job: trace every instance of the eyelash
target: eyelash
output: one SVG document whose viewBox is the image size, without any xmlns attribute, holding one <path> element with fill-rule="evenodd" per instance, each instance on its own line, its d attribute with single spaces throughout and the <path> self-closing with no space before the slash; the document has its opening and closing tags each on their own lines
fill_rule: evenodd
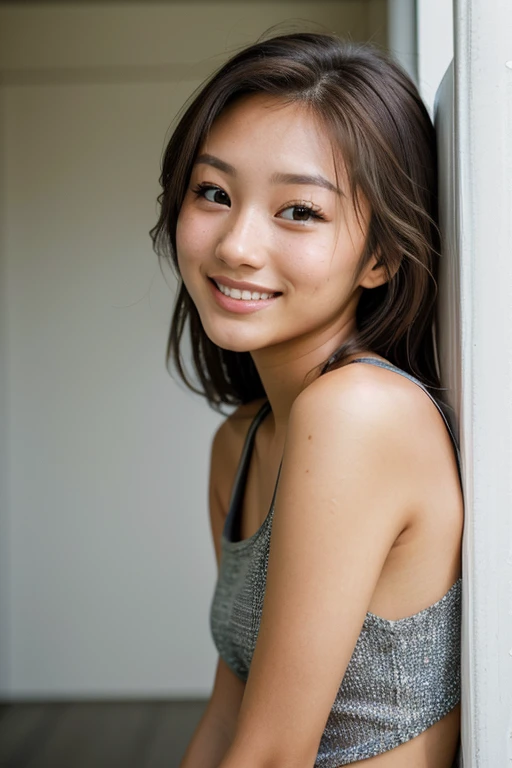
<svg viewBox="0 0 512 768">
<path fill-rule="evenodd" d="M 307 210 L 311 218 L 316 220 L 325 221 L 325 218 L 322 213 L 320 208 L 313 206 L 310 202 L 304 201 L 292 201 L 278 212 L 280 213 L 291 208 L 298 208 Z M 197 198 L 205 198 L 206 192 L 209 190 L 218 190 L 224 192 L 221 188 L 215 185 L 204 183 L 200 183 L 192 189 L 193 192 Z M 298 220 L 291 220 L 296 222 L 306 224 L 308 220 L 304 221 Z M 228 198 L 227 193 L 224 193 Z M 291 219 L 285 219 L 289 221 Z"/>
</svg>

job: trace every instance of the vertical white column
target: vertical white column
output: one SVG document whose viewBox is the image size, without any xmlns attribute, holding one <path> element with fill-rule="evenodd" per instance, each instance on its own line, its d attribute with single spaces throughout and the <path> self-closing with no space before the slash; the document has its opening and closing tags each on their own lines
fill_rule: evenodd
<svg viewBox="0 0 512 768">
<path fill-rule="evenodd" d="M 388 0 L 388 47 L 394 57 L 408 73 L 413 80 L 417 82 L 418 67 L 417 54 L 417 33 L 416 4 L 415 0 Z"/>
<path fill-rule="evenodd" d="M 448 67 L 453 56 L 453 15 L 452 0 L 416 0 L 417 40 L 418 54 L 417 58 L 418 74 L 418 86 L 423 99 L 432 114 L 436 91 Z"/>
<path fill-rule="evenodd" d="M 458 231 L 461 259 L 462 375 L 461 420 L 462 455 L 465 479 L 466 519 L 464 550 L 464 611 L 463 656 L 465 671 L 465 687 L 463 703 L 463 755 L 465 768 L 503 768 L 512 764 L 512 3 L 508 0 L 455 0 L 455 134 L 457 174 Z"/>
</svg>

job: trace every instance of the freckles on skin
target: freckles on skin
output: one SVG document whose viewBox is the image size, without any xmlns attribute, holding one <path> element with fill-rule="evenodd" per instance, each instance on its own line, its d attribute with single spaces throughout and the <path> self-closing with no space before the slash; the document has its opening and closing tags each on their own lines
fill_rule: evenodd
<svg viewBox="0 0 512 768">
<path fill-rule="evenodd" d="M 176 235 L 178 267 L 186 287 L 197 308 L 206 333 L 218 346 L 236 351 L 251 351 L 307 337 L 307 343 L 313 348 L 316 337 L 322 340 L 347 326 L 354 289 L 353 276 L 365 239 L 348 195 L 349 186 L 341 157 L 334 158 L 330 134 L 313 114 L 298 105 L 287 105 L 272 98 L 253 95 L 232 105 L 215 120 L 209 136 L 198 152 L 220 160 L 235 169 L 229 173 L 204 160 L 196 164 L 178 218 Z M 242 317 L 224 313 L 217 308 L 208 279 L 213 275 L 267 286 L 282 296 L 268 311 Z M 322 211 L 325 220 L 310 220 L 304 224 L 279 217 L 286 204 L 300 206 L 303 201 Z M 342 197 L 323 187 L 271 180 L 276 176 L 299 175 L 321 176 L 342 189 Z M 217 187 L 225 194 L 226 204 L 199 197 L 195 191 L 199 185 Z"/>
</svg>

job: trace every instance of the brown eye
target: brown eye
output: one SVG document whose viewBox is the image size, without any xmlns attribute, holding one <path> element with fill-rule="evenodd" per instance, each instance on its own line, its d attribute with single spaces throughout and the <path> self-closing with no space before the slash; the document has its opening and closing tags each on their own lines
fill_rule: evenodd
<svg viewBox="0 0 512 768">
<path fill-rule="evenodd" d="M 225 192 L 220 189 L 211 188 L 205 191 L 205 198 L 211 202 L 217 203 L 222 205 L 229 204 L 229 198 Z"/>
<path fill-rule="evenodd" d="M 306 223 L 312 219 L 323 219 L 319 212 L 308 206 L 302 205 L 294 205 L 288 207 L 279 213 L 281 217 L 287 220 Z"/>
<path fill-rule="evenodd" d="M 221 188 L 210 185 L 199 184 L 193 191 L 197 197 L 202 197 L 210 202 L 222 205 L 230 205 L 230 200 L 228 195 Z"/>
<path fill-rule="evenodd" d="M 303 207 L 294 207 L 293 212 L 293 219 L 300 221 L 307 220 L 311 217 L 312 213 L 310 209 Z"/>
</svg>

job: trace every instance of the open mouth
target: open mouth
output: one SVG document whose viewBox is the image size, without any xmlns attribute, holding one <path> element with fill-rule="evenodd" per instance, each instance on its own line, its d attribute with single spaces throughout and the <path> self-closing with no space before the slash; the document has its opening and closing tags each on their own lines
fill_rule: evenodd
<svg viewBox="0 0 512 768">
<path fill-rule="evenodd" d="M 246 290 L 247 289 L 230 288 L 210 278 L 209 279 L 223 295 L 236 300 L 245 301 L 252 301 L 267 300 L 282 295 L 278 292 L 271 293 L 269 292 L 262 292 Z"/>
</svg>

